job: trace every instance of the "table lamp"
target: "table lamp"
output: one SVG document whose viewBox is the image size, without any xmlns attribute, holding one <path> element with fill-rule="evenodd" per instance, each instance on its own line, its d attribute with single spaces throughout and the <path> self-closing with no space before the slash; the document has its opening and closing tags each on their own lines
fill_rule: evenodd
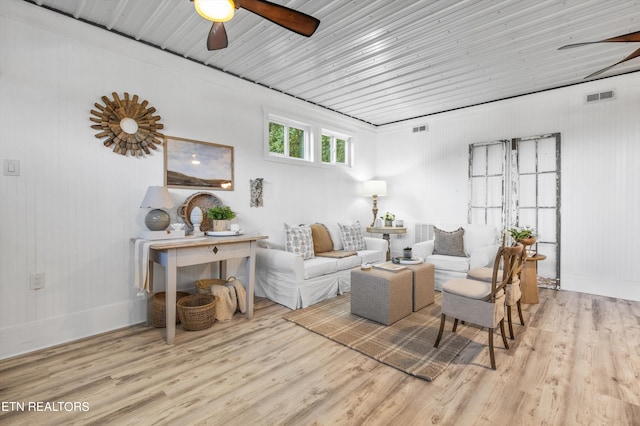
<svg viewBox="0 0 640 426">
<path fill-rule="evenodd" d="M 373 200 L 373 221 L 371 227 L 375 226 L 375 222 L 377 215 L 378 211 L 377 204 L 377 200 L 378 196 L 387 196 L 387 185 L 386 181 L 382 180 L 370 180 L 364 182 L 363 187 L 363 195 L 368 196 L 372 196 Z"/>
<path fill-rule="evenodd" d="M 170 215 L 161 208 L 171 208 L 175 206 L 167 188 L 162 186 L 149 186 L 140 207 L 154 209 L 149 211 L 145 218 L 145 224 L 150 231 L 163 231 L 170 225 Z"/>
</svg>

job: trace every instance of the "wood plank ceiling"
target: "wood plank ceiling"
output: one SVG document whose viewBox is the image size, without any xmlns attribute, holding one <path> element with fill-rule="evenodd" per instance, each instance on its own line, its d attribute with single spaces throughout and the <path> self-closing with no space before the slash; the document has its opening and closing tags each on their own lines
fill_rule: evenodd
<svg viewBox="0 0 640 426">
<path fill-rule="evenodd" d="M 460 1 L 410 0 L 271 0 L 287 7 L 312 15 L 321 20 L 320 27 L 310 39 L 300 36 L 242 9 L 226 25 L 230 47 L 219 51 L 207 51 L 205 41 L 211 24 L 197 15 L 190 0 L 24 0 L 121 34 L 258 84 L 374 125 L 379 126 L 445 111 L 584 82 L 584 76 L 619 61 L 639 47 L 640 43 L 606 43 L 559 51 L 561 45 L 607 38 L 640 30 L 640 1 L 616 0 L 472 0 Z M 640 57 L 598 76 L 602 78 L 640 70 Z"/>
</svg>

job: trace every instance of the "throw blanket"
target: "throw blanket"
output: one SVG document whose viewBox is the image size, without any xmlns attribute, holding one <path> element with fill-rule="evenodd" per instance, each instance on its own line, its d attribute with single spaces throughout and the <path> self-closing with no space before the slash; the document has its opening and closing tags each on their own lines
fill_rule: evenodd
<svg viewBox="0 0 640 426">
<path fill-rule="evenodd" d="M 246 292 L 241 282 L 234 277 L 230 277 L 225 285 L 215 285 L 211 286 L 211 292 L 216 298 L 216 307 L 215 318 L 219 321 L 226 321 L 231 320 L 235 312 L 239 309 L 241 313 L 246 313 Z"/>
<path fill-rule="evenodd" d="M 314 254 L 319 257 L 340 258 L 349 257 L 357 254 L 356 252 L 350 251 L 339 250 L 335 250 L 333 251 L 318 253 Z"/>
</svg>

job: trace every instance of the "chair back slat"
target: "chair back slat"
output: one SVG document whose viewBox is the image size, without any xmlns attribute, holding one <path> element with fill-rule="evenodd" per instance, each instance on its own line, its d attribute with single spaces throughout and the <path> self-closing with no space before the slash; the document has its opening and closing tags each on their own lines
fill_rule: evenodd
<svg viewBox="0 0 640 426">
<path fill-rule="evenodd" d="M 501 246 L 498 250 L 494 264 L 492 280 L 491 302 L 495 302 L 496 297 L 500 292 L 505 290 L 506 285 L 511 282 L 514 275 L 519 272 L 523 249 L 523 245 L 519 243 L 514 246 L 509 247 Z M 501 263 L 503 268 L 502 277 L 499 281 L 498 276 Z"/>
</svg>

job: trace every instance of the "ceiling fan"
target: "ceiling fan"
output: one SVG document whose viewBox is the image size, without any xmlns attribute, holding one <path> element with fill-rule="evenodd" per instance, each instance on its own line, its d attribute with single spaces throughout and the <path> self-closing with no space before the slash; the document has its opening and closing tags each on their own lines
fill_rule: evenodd
<svg viewBox="0 0 640 426">
<path fill-rule="evenodd" d="M 207 39 L 207 50 L 225 49 L 228 45 L 227 35 L 223 23 L 229 21 L 234 15 L 234 9 L 245 9 L 287 29 L 307 37 L 311 36 L 320 24 L 319 20 L 311 16 L 283 6 L 264 0 L 193 0 L 197 12 L 206 19 L 214 21 Z"/>
<path fill-rule="evenodd" d="M 598 41 L 586 42 L 566 45 L 559 48 L 559 50 L 564 49 L 578 47 L 591 44 L 610 42 L 640 42 L 640 31 Z M 620 61 L 614 64 L 602 69 L 595 72 L 583 78 L 588 79 L 595 76 L 600 74 L 620 64 L 640 56 L 640 48 L 629 55 Z"/>
</svg>

